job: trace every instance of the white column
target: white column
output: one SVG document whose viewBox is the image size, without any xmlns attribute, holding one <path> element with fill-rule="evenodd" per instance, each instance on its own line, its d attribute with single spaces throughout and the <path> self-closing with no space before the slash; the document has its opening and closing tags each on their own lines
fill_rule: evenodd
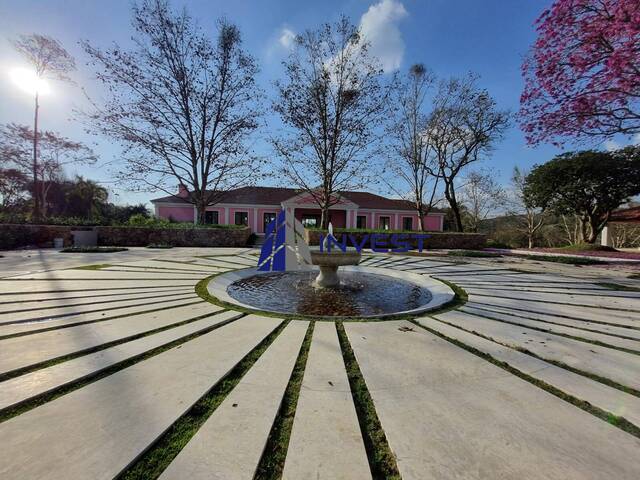
<svg viewBox="0 0 640 480">
<path fill-rule="evenodd" d="M 604 246 L 612 247 L 613 242 L 612 233 L 612 227 L 611 229 L 608 223 L 603 229 L 601 233 L 601 245 Z"/>
<path fill-rule="evenodd" d="M 253 226 L 253 232 L 256 233 L 258 232 L 258 210 L 257 208 L 253 208 L 253 215 L 254 219 Z"/>
</svg>

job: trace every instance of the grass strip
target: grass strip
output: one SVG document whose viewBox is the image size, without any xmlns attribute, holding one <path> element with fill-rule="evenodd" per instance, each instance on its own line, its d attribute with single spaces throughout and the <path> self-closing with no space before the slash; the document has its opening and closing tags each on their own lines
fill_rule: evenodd
<svg viewBox="0 0 640 480">
<path fill-rule="evenodd" d="M 297 405 L 313 333 L 315 322 L 310 323 L 300 349 L 297 359 L 279 409 L 272 427 L 262 455 L 256 470 L 254 480 L 275 480 L 281 478 L 283 472 Z"/>
<path fill-rule="evenodd" d="M 615 283 L 601 282 L 597 282 L 594 284 L 611 290 L 621 291 L 640 292 L 640 288 L 636 287 L 628 286 L 620 284 Z"/>
<path fill-rule="evenodd" d="M 70 268 L 73 270 L 100 270 L 105 268 L 109 268 L 115 265 L 109 264 L 94 264 L 92 265 L 88 265 Z"/>
<path fill-rule="evenodd" d="M 502 257 L 502 255 L 498 253 L 493 252 L 489 252 L 474 250 L 451 250 L 447 252 L 447 256 L 475 257 L 482 258 L 495 258 Z"/>
<path fill-rule="evenodd" d="M 588 402 L 567 393 L 543 381 L 521 371 L 513 367 L 506 362 L 499 360 L 488 354 L 464 343 L 421 324 L 416 321 L 412 320 L 415 325 L 481 358 L 534 385 L 575 406 L 640 439 L 640 428 L 627 420 L 621 416 L 617 416 Z M 553 364 L 546 359 L 540 359 Z"/>
<path fill-rule="evenodd" d="M 81 321 L 60 325 L 53 326 L 5 335 L 0 335 L 0 340 L 2 340 L 10 338 L 36 334 L 48 331 L 61 329 L 90 324 L 104 321 L 117 319 L 151 313 L 155 313 L 161 311 L 176 308 L 195 305 L 203 302 L 200 298 L 199 299 L 182 304 L 155 308 L 138 312 L 123 314 L 107 317 L 91 320 Z M 156 303 L 163 303 L 161 302 L 153 302 Z"/>
<path fill-rule="evenodd" d="M 149 358 L 157 355 L 230 323 L 244 316 L 240 314 L 225 321 L 191 334 L 172 341 L 121 362 L 116 363 L 107 368 L 86 376 L 81 379 L 32 398 L 19 404 L 0 411 L 0 423 L 19 415 L 71 392 Z M 151 332 L 146 333 L 140 337 L 185 324 L 212 315 L 202 315 L 202 316 L 182 322 Z M 73 354 L 43 364 L 38 368 L 43 368 L 80 356 Z M 85 351 L 82 355 L 93 353 L 93 351 Z M 104 348 L 98 348 L 94 351 L 102 350 Z M 130 337 L 127 341 L 133 340 Z"/>
<path fill-rule="evenodd" d="M 342 322 L 336 322 L 336 328 L 354 403 L 373 479 L 401 479 L 395 456 L 389 445 L 384 431 L 378 417 L 371 397 L 349 341 Z"/>
<path fill-rule="evenodd" d="M 469 330 L 457 325 L 445 321 L 440 319 L 434 318 L 435 320 L 450 326 L 485 339 L 506 347 L 528 355 L 543 361 L 598 382 L 637 397 L 640 397 L 640 391 L 609 379 L 590 372 L 574 368 L 567 364 L 562 362 L 540 356 L 523 347 L 501 342 L 491 337 L 478 332 L 474 330 Z M 416 323 L 414 319 L 410 321 Z"/>
<path fill-rule="evenodd" d="M 487 314 L 483 314 L 475 312 L 462 312 L 469 314 L 485 319 L 532 330 L 578 341 L 616 350 L 622 351 L 629 354 L 640 355 L 640 350 L 635 350 L 615 345 L 598 340 L 578 336 L 566 333 L 555 331 L 549 328 L 544 328 L 544 326 L 534 326 L 521 324 L 517 322 L 493 317 Z M 579 330 L 587 331 L 599 334 L 603 333 L 586 329 L 581 329 L 578 327 L 571 327 L 561 324 L 550 322 L 547 323 L 561 327 L 568 328 L 573 328 Z M 627 337 L 626 339 L 636 341 L 639 339 Z M 531 319 L 530 320 L 544 323 L 546 322 L 539 320 Z M 614 334 L 603 334 L 616 337 Z M 638 345 L 640 349 L 640 343 Z"/>
<path fill-rule="evenodd" d="M 137 459 L 115 478 L 119 480 L 146 479 L 157 479 L 212 414 L 287 325 L 288 321 L 284 321 L 269 334 L 232 369 L 206 393 L 186 412 L 173 423 L 166 432 L 162 435 Z"/>
<path fill-rule="evenodd" d="M 562 256 L 542 255 L 525 255 L 524 258 L 534 261 L 551 262 L 558 263 L 575 265 L 579 266 L 586 265 L 600 265 L 609 263 L 604 261 L 586 257 L 566 257 Z"/>
<path fill-rule="evenodd" d="M 128 250 L 128 248 L 120 247 L 68 247 L 61 250 L 60 249 L 60 253 L 112 253 L 126 251 Z"/>
</svg>

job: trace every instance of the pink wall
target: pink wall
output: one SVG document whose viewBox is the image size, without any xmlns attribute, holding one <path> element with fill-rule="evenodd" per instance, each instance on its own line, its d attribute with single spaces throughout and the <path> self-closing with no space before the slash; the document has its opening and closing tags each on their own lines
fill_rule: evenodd
<svg viewBox="0 0 640 480">
<path fill-rule="evenodd" d="M 248 225 L 253 232 L 254 220 L 254 211 L 253 207 L 248 208 L 229 208 L 229 213 L 228 224 L 235 224 L 235 212 L 248 212 Z"/>
<path fill-rule="evenodd" d="M 248 213 L 249 226 L 253 232 L 256 225 L 258 233 L 264 233 L 264 213 L 279 213 L 279 207 L 265 208 L 257 208 L 254 212 L 254 207 L 248 206 L 244 207 L 228 208 L 228 219 L 225 215 L 225 207 L 209 207 L 207 211 L 218 211 L 219 224 L 233 224 L 235 220 L 235 212 L 243 211 Z M 366 216 L 366 228 L 379 228 L 379 220 L 381 216 L 390 216 L 390 229 L 402 229 L 403 223 L 403 218 L 409 217 L 413 218 L 413 230 L 418 231 L 418 218 L 416 214 L 397 213 L 393 211 L 351 211 L 350 225 L 355 229 L 357 216 Z M 177 221 L 193 222 L 194 218 L 193 206 L 159 206 L 157 210 L 160 218 L 172 218 Z M 441 215 L 426 215 L 425 220 L 425 229 L 431 231 L 442 231 Z M 346 210 L 331 210 L 332 222 L 335 228 L 344 228 L 346 224 Z M 320 209 L 301 209 L 295 208 L 295 218 L 301 220 L 303 214 L 313 214 L 320 215 Z"/>
<path fill-rule="evenodd" d="M 346 224 L 346 214 L 345 210 L 330 210 L 331 220 L 333 227 L 338 228 L 345 228 Z M 295 218 L 299 221 L 301 221 L 303 215 L 321 215 L 321 209 L 303 209 L 295 208 L 294 213 Z"/>
<path fill-rule="evenodd" d="M 183 222 L 194 222 L 194 210 L 192 206 L 159 206 L 158 209 L 158 216 L 161 218 L 168 219 L 170 218 L 176 221 Z"/>
<path fill-rule="evenodd" d="M 266 225 L 264 225 L 264 215 L 265 213 L 269 213 L 278 214 L 280 210 L 274 209 L 258 209 L 258 232 L 260 233 L 264 233 Z"/>
</svg>

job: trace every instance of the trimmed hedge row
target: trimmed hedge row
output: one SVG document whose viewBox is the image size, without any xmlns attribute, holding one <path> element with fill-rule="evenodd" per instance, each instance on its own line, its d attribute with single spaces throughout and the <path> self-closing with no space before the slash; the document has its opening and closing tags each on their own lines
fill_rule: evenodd
<svg viewBox="0 0 640 480">
<path fill-rule="evenodd" d="M 365 235 L 396 234 L 400 235 L 405 234 L 409 237 L 414 234 L 419 235 L 427 235 L 430 236 L 422 241 L 424 249 L 467 249 L 471 250 L 484 248 L 486 244 L 487 236 L 483 234 L 471 233 L 449 232 L 395 232 L 375 230 L 349 229 L 334 229 L 334 235 L 340 241 L 342 234 L 351 235 L 356 242 L 363 242 Z M 328 233 L 317 229 L 305 230 L 305 239 L 309 245 L 319 245 L 319 239 L 321 234 Z M 418 245 L 418 239 L 406 238 L 415 250 Z M 349 240 L 348 245 L 352 245 Z M 365 248 L 369 247 L 368 243 Z"/>
<path fill-rule="evenodd" d="M 176 246 L 199 247 L 241 247 L 247 245 L 251 233 L 249 227 L 239 228 L 167 228 L 112 226 L 83 227 L 50 225 L 6 224 L 0 224 L 0 249 L 13 249 L 27 246 L 42 247 L 52 247 L 54 238 L 63 238 L 65 247 L 73 245 L 72 231 L 83 230 L 97 230 L 99 245 L 119 246 L 146 246 L 152 244 L 162 244 Z"/>
</svg>

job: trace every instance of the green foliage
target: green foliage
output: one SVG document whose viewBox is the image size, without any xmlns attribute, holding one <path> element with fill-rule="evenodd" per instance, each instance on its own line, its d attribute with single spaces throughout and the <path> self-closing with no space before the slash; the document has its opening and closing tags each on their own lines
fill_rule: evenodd
<svg viewBox="0 0 640 480">
<path fill-rule="evenodd" d="M 496 258 L 503 256 L 498 253 L 481 251 L 471 250 L 452 250 L 446 253 L 449 256 L 478 257 Z"/>
<path fill-rule="evenodd" d="M 130 217 L 127 225 L 134 227 L 155 228 L 178 229 L 211 228 L 210 229 L 240 229 L 247 228 L 243 225 L 233 225 L 211 224 L 195 224 L 191 222 L 178 222 L 171 220 L 153 217 L 148 217 L 141 214 L 135 214 Z"/>
<path fill-rule="evenodd" d="M 606 264 L 607 262 L 587 257 L 578 257 L 542 255 L 526 255 L 525 259 L 531 260 L 538 261 L 559 263 L 577 265 L 591 265 Z"/>
<path fill-rule="evenodd" d="M 565 153 L 542 165 L 536 166 L 526 178 L 525 195 L 527 203 L 559 215 L 576 215 L 580 223 L 582 241 L 592 243 L 606 223 L 611 212 L 627 201 L 631 197 L 640 193 L 640 147 L 628 147 L 615 152 L 585 151 Z"/>
<path fill-rule="evenodd" d="M 67 247 L 59 251 L 62 253 L 110 253 L 126 251 L 129 249 L 122 247 Z"/>
</svg>

